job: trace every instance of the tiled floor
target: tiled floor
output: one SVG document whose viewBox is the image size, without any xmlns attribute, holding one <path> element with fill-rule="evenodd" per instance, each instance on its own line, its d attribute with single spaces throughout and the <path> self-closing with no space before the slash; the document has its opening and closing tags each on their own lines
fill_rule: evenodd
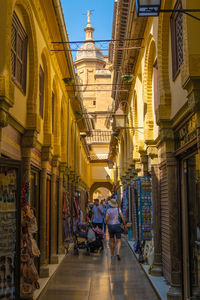
<svg viewBox="0 0 200 300">
<path fill-rule="evenodd" d="M 105 249 L 103 254 L 91 254 L 91 256 L 86 256 L 84 250 L 80 251 L 82 253 L 78 256 L 73 256 L 73 254 L 69 254 L 63 261 L 53 277 L 51 278 L 39 300 L 122 300 L 126 299 L 135 300 L 156 300 L 158 299 L 145 275 L 128 246 L 124 241 L 121 250 L 121 261 L 119 261 L 115 258 L 111 261 L 108 241 L 105 241 Z"/>
</svg>

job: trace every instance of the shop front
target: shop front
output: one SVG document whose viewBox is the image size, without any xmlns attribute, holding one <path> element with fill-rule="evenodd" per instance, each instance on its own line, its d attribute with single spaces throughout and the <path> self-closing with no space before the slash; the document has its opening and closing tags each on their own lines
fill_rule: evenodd
<svg viewBox="0 0 200 300">
<path fill-rule="evenodd" d="M 182 284 L 184 296 L 184 299 L 200 299 L 200 156 L 197 147 L 196 114 L 195 114 L 187 120 L 176 132 L 176 150 L 179 162 L 179 184 L 181 193 L 180 209 L 182 225 L 182 266 L 183 280 Z"/>
<path fill-rule="evenodd" d="M 0 265 L 1 275 L 0 294 L 0 298 L 5 299 L 19 299 L 20 291 L 20 282 L 19 278 L 20 270 L 20 224 L 21 216 L 20 218 L 21 211 L 20 206 L 21 184 L 21 164 L 17 161 L 10 160 L 6 159 L 0 159 L 0 230 L 1 234 L 0 249 Z"/>
</svg>

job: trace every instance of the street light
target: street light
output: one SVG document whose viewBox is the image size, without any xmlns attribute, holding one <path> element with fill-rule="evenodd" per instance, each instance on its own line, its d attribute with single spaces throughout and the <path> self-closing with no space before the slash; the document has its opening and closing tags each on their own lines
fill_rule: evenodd
<svg viewBox="0 0 200 300">
<path fill-rule="evenodd" d="M 126 127 L 126 116 L 128 115 L 124 114 L 123 110 L 119 107 L 115 113 L 114 115 L 113 113 L 113 128 L 115 128 L 115 130 L 116 130 L 122 127 Z"/>
<path fill-rule="evenodd" d="M 143 129 L 143 127 L 137 127 L 127 126 L 128 122 L 127 121 L 127 114 L 124 113 L 120 106 L 119 106 L 117 110 L 113 116 L 113 136 L 116 137 L 119 135 L 119 131 L 122 129 Z M 130 106 L 128 102 L 127 101 L 123 101 L 119 104 L 125 103 L 129 105 Z"/>
<path fill-rule="evenodd" d="M 172 9 L 161 9 L 161 4 L 162 0 L 135 0 L 137 15 L 139 17 L 144 17 L 159 16 L 159 13 L 171 13 L 176 12 L 183 13 L 189 16 L 194 18 L 199 21 L 200 21 L 200 18 L 197 17 L 190 14 L 190 12 L 200 12 L 200 9 L 181 9 L 183 8 L 177 9 L 178 8 Z"/>
</svg>

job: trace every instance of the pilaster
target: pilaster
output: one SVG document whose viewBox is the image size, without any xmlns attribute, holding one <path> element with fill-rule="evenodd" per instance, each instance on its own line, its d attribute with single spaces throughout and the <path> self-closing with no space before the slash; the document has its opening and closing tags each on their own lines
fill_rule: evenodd
<svg viewBox="0 0 200 300">
<path fill-rule="evenodd" d="M 46 202 L 46 198 L 47 178 L 47 162 L 42 162 L 42 167 L 40 184 L 40 193 L 41 197 L 40 206 L 40 253 L 41 251 L 40 258 L 40 277 L 48 277 L 49 275 L 49 269 L 47 265 L 48 264 L 47 257 L 47 238 L 46 234 L 47 230 L 46 225 L 47 227 L 46 221 L 47 213 L 46 209 L 47 209 Z"/>
<path fill-rule="evenodd" d="M 181 251 L 180 222 L 180 216 L 177 186 L 178 186 L 177 177 L 177 161 L 172 153 L 167 153 L 166 156 L 167 175 L 168 189 L 168 194 L 169 216 L 169 224 L 170 244 L 170 248 L 171 270 L 171 286 L 167 294 L 167 299 L 169 300 L 182 299 L 181 284 L 182 278 L 181 271 L 182 273 L 181 266 Z"/>
<path fill-rule="evenodd" d="M 170 121 L 160 121 L 159 125 L 160 127 L 159 136 L 160 134 L 159 145 L 159 163 L 166 165 L 167 173 L 168 206 L 169 214 L 169 234 L 170 238 L 169 241 L 170 247 L 170 251 L 169 255 L 170 257 L 171 273 L 171 277 L 170 288 L 167 294 L 167 300 L 178 300 L 182 299 L 181 282 L 181 249 L 180 226 L 180 211 L 178 195 L 178 168 L 176 159 L 174 156 L 174 150 L 175 146 L 174 133 Z M 159 207 L 156 208 L 159 209 Z"/>
<path fill-rule="evenodd" d="M 60 168 L 59 185 L 59 192 L 58 207 L 59 215 L 58 232 L 59 232 L 58 239 L 58 252 L 59 254 L 63 254 L 64 253 L 63 240 L 63 194 L 64 190 L 63 186 L 64 174 L 66 171 L 67 167 L 66 163 L 62 162 L 61 161 L 59 168 Z"/>
<path fill-rule="evenodd" d="M 146 176 L 148 175 L 148 159 L 147 152 L 144 150 L 139 150 L 140 156 L 140 161 L 142 166 L 142 170 L 143 174 L 141 175 Z"/>
<path fill-rule="evenodd" d="M 153 229 L 154 235 L 153 233 L 154 247 L 154 260 L 152 265 L 149 271 L 151 275 L 156 276 L 162 276 L 162 265 L 161 244 L 161 224 L 160 219 L 161 221 L 160 208 L 160 184 L 158 158 L 158 152 L 156 147 L 154 146 L 149 146 L 147 150 L 147 153 L 151 159 L 151 167 L 152 189 L 152 195 L 153 217 Z"/>
<path fill-rule="evenodd" d="M 57 233 L 57 225 L 58 227 L 57 220 L 57 202 L 58 204 L 56 185 L 56 177 L 57 179 L 56 173 L 58 165 L 58 157 L 54 156 L 53 159 L 52 173 L 51 180 L 51 251 L 50 262 L 51 264 L 55 264 L 58 263 L 58 257 L 56 253 L 57 247 L 57 238 L 58 240 Z"/>
<path fill-rule="evenodd" d="M 41 197 L 40 206 L 40 250 L 41 254 L 40 259 L 40 277 L 48 277 L 49 275 L 49 269 L 47 265 L 49 262 L 47 258 L 48 257 L 47 252 L 47 226 L 46 222 L 47 216 L 47 201 L 46 197 L 47 197 L 46 191 L 47 187 L 47 165 L 51 158 L 51 147 L 47 146 L 43 146 L 42 149 L 42 167 L 40 185 L 41 183 L 40 190 Z"/>
</svg>

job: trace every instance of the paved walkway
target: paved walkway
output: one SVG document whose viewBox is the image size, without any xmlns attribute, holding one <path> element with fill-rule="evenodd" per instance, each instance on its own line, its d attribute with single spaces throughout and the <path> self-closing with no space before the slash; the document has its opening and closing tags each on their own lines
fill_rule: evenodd
<svg viewBox="0 0 200 300">
<path fill-rule="evenodd" d="M 80 250 L 81 254 L 79 256 L 67 255 L 59 267 L 56 273 L 50 280 L 45 290 L 40 297 L 39 300 L 122 300 L 126 299 L 131 300 L 158 300 L 158 299 L 145 275 L 125 241 L 123 241 L 121 251 L 121 261 L 119 261 L 115 258 L 111 261 L 108 241 L 105 241 L 105 249 L 103 254 L 92 254 L 89 257 L 85 255 L 85 250 Z"/>
</svg>

